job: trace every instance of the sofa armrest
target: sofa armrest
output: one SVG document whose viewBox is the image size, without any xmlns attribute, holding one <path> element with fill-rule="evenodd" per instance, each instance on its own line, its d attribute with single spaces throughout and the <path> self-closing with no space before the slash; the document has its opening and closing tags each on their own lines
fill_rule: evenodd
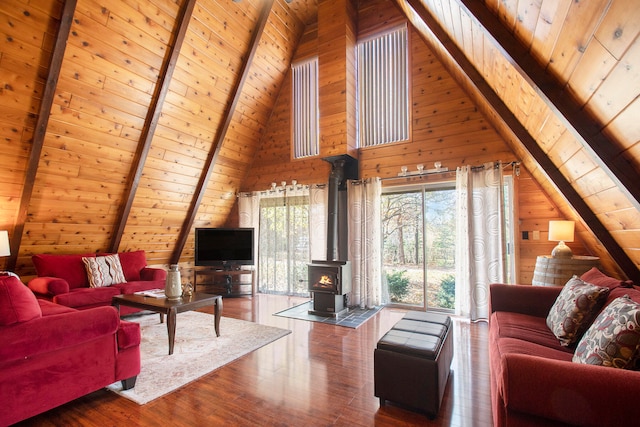
<svg viewBox="0 0 640 427">
<path fill-rule="evenodd" d="M 54 296 L 60 294 L 69 293 L 70 287 L 67 281 L 63 279 L 54 277 L 36 277 L 29 281 L 28 286 L 34 293 L 49 296 Z"/>
<path fill-rule="evenodd" d="M 546 317 L 563 287 L 548 287 L 521 285 L 490 284 L 490 307 L 491 313 L 498 311 L 506 311 L 530 315 L 538 317 Z"/>
<path fill-rule="evenodd" d="M 603 426 L 626 425 L 629 420 L 640 419 L 640 406 L 636 403 L 640 392 L 640 372 L 592 365 L 588 365 L 521 354 L 507 354 L 502 359 L 503 375 L 498 384 L 498 388 L 504 400 L 508 412 L 517 412 L 554 420 L 573 425 L 594 426 Z"/>
<path fill-rule="evenodd" d="M 31 358 L 39 354 L 50 352 L 80 344 L 107 335 L 113 335 L 115 340 L 115 335 L 120 321 L 116 308 L 109 306 L 104 306 L 90 309 L 45 316 L 29 321 L 0 328 L 0 340 L 3 344 L 0 348 L 0 361 L 5 362 Z"/>
<path fill-rule="evenodd" d="M 146 281 L 151 281 L 166 280 L 166 270 L 160 268 L 144 267 L 140 272 L 141 280 Z"/>
</svg>

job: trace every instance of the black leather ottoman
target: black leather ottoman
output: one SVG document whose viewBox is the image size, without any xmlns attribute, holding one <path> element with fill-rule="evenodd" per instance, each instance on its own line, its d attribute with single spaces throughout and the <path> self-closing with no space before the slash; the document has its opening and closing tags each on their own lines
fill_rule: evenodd
<svg viewBox="0 0 640 427">
<path fill-rule="evenodd" d="M 450 317 L 443 314 L 419 312 L 408 312 L 399 322 L 378 341 L 374 354 L 374 370 L 375 396 L 379 397 L 381 406 L 388 400 L 418 411 L 424 412 L 432 418 L 436 416 L 439 410 L 448 378 L 453 354 L 453 343 Z"/>
</svg>

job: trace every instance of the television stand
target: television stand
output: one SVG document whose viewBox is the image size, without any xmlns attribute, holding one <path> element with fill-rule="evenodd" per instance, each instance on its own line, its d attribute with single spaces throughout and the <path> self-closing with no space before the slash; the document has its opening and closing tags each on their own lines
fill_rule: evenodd
<svg viewBox="0 0 640 427">
<path fill-rule="evenodd" d="M 194 276 L 194 291 L 210 293 L 219 295 L 226 297 L 253 296 L 254 292 L 254 271 L 252 266 L 225 266 L 223 270 L 218 267 L 195 267 Z"/>
</svg>

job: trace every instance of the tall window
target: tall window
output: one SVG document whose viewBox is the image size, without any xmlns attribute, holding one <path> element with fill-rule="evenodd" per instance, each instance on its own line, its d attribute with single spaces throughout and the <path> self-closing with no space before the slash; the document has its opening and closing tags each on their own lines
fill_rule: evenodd
<svg viewBox="0 0 640 427">
<path fill-rule="evenodd" d="M 359 112 L 360 116 L 359 125 L 359 139 L 360 147 L 366 147 L 387 143 L 407 140 L 409 131 L 408 45 L 407 28 L 406 25 L 381 36 L 361 42 L 357 45 L 358 53 L 358 82 Z"/>
<path fill-rule="evenodd" d="M 319 150 L 318 127 L 318 59 L 316 58 L 305 62 L 292 65 L 292 125 L 293 129 L 292 133 L 294 158 L 300 158 L 318 155 Z"/>
<path fill-rule="evenodd" d="M 307 266 L 310 261 L 309 236 L 309 196 L 288 196 L 262 198 L 260 202 L 260 209 L 258 275 L 259 279 L 258 290 L 262 293 L 308 296 L 307 283 Z"/>
<path fill-rule="evenodd" d="M 389 300 L 385 302 L 453 311 L 455 300 L 455 244 L 456 238 L 455 215 L 455 205 L 456 199 L 455 182 L 436 185 L 423 185 L 411 188 L 387 189 L 382 197 L 382 224 L 384 273 L 388 289 Z"/>
</svg>

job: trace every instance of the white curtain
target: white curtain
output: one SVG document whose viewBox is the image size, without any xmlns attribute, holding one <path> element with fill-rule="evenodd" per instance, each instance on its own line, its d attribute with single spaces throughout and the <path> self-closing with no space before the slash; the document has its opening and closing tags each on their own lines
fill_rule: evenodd
<svg viewBox="0 0 640 427">
<path fill-rule="evenodd" d="M 255 259 L 258 260 L 255 276 L 260 289 L 265 286 L 270 289 L 278 284 L 277 288 L 290 289 L 297 289 L 294 293 L 299 294 L 301 290 L 299 281 L 303 274 L 301 265 L 304 264 L 306 271 L 306 264 L 315 259 L 325 259 L 326 241 L 327 191 L 324 185 L 303 186 L 297 185 L 265 191 L 241 194 L 238 202 L 240 227 L 253 227 L 255 231 Z M 300 202 L 301 198 L 308 199 L 308 215 L 301 215 L 307 218 L 308 224 L 300 224 L 298 218 L 291 216 L 300 210 L 288 210 L 289 231 L 287 235 L 275 236 L 267 236 L 267 239 L 281 238 L 291 240 L 279 242 L 268 240 L 268 247 L 261 248 L 260 212 L 261 206 L 288 206 L 290 200 L 293 205 L 301 207 Z M 296 261 L 287 263 L 289 269 L 283 272 L 273 266 L 266 271 L 270 274 L 262 275 L 261 271 L 265 265 L 260 260 L 260 254 L 267 255 L 271 259 L 280 259 L 281 253 L 264 254 L 264 251 L 280 251 L 289 247 L 288 259 Z M 302 231 L 306 233 L 308 229 L 309 254 L 311 259 L 299 258 L 305 254 L 297 250 L 300 237 L 297 233 Z M 281 283 L 282 279 L 278 275 L 285 277 L 296 277 L 295 283 Z M 278 278 L 272 276 L 276 270 Z"/>
<path fill-rule="evenodd" d="M 309 188 L 309 239 L 311 260 L 326 260 L 327 218 L 328 211 L 327 206 L 328 191 L 326 185 L 314 185 Z"/>
<path fill-rule="evenodd" d="M 382 285 L 381 280 L 382 273 L 381 248 L 381 183 L 380 178 L 372 178 L 362 181 L 349 181 L 347 187 L 348 207 L 349 259 L 352 265 L 352 290 L 349 296 L 349 305 L 364 308 L 370 308 L 381 304 Z"/>
<path fill-rule="evenodd" d="M 489 283 L 504 282 L 505 274 L 504 215 L 502 167 L 489 163 L 482 168 L 462 167 L 457 169 L 456 185 L 457 193 L 456 288 L 456 314 L 467 317 L 472 321 L 489 319 Z"/>
</svg>

